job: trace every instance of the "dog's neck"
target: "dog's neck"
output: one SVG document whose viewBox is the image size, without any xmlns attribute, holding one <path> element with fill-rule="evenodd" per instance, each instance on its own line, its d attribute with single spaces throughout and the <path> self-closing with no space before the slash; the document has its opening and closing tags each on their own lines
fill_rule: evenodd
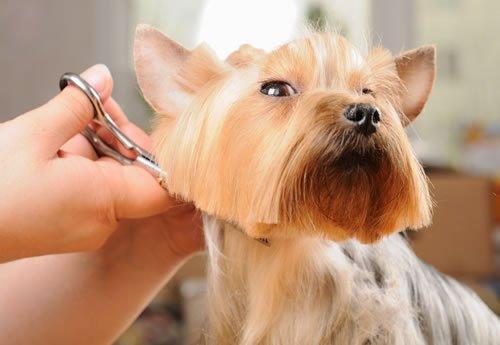
<svg viewBox="0 0 500 345">
<path fill-rule="evenodd" d="M 217 334 L 215 343 L 221 344 L 221 339 L 227 339 L 227 344 L 303 344 L 307 343 L 318 344 L 322 343 L 337 330 L 348 330 L 343 325 L 348 325 L 351 332 L 357 320 L 373 318 L 374 310 L 358 299 L 353 299 L 351 290 L 355 280 L 363 279 L 362 275 L 367 273 L 353 269 L 351 259 L 345 255 L 341 246 L 317 237 L 305 237 L 290 239 L 273 238 L 271 247 L 262 245 L 232 225 L 222 221 L 210 220 L 205 223 L 210 259 L 209 286 L 209 307 L 210 333 Z M 378 308 L 379 317 L 389 320 L 388 315 L 395 315 L 406 306 L 396 305 L 393 301 L 382 308 Z M 372 328 L 366 332 L 376 332 Z M 359 337 L 367 337 L 365 332 Z"/>
<path fill-rule="evenodd" d="M 315 237 L 303 237 L 291 239 L 273 239 L 270 247 L 264 246 L 226 222 L 205 216 L 204 224 L 209 256 L 208 295 L 208 322 L 205 343 L 214 344 L 372 344 L 448 344 L 450 339 L 484 339 L 479 342 L 464 342 L 489 344 L 488 339 L 493 339 L 494 316 L 477 298 L 453 280 L 441 276 L 417 259 L 403 238 L 396 234 L 383 239 L 376 244 L 364 245 L 356 241 L 338 243 Z M 463 318 L 480 326 L 470 330 L 456 323 Z M 482 312 L 464 316 L 463 304 Z"/>
</svg>

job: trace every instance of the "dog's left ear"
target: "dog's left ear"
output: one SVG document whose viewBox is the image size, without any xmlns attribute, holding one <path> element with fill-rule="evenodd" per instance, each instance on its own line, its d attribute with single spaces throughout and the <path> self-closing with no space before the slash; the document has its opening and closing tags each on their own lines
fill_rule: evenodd
<svg viewBox="0 0 500 345">
<path fill-rule="evenodd" d="M 423 46 L 416 49 L 405 52 L 395 58 L 395 62 L 398 74 L 405 88 L 403 92 L 402 101 L 402 110 L 408 121 L 403 125 L 406 125 L 413 121 L 421 112 L 425 104 L 432 89 L 435 77 L 435 67 L 436 51 L 435 46 Z"/>
<path fill-rule="evenodd" d="M 159 31 L 147 25 L 139 25 L 136 30 L 134 45 L 134 62 L 137 80 L 144 97 L 154 110 L 161 113 L 178 114 L 190 103 L 192 97 L 203 85 L 223 72 L 224 66 L 209 47 L 203 44 L 190 51 L 167 37 Z"/>
</svg>

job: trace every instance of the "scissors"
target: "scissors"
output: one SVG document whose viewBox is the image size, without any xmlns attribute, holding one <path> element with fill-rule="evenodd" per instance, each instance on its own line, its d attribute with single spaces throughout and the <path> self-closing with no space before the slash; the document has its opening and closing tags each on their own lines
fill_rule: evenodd
<svg viewBox="0 0 500 345">
<path fill-rule="evenodd" d="M 63 90 L 66 86 L 71 85 L 76 87 L 85 94 L 93 106 L 94 112 L 93 121 L 107 129 L 119 142 L 124 148 L 137 156 L 133 159 L 125 156 L 110 146 L 98 136 L 96 132 L 88 125 L 82 133 L 100 156 L 107 156 L 112 158 L 124 165 L 134 165 L 142 167 L 154 176 L 162 187 L 167 189 L 166 174 L 159 165 L 152 154 L 137 144 L 130 138 L 120 130 L 109 114 L 105 111 L 99 95 L 93 87 L 77 74 L 73 73 L 66 73 L 61 76 L 59 84 L 60 89 Z"/>
<path fill-rule="evenodd" d="M 94 111 L 93 121 L 98 124 L 108 129 L 117 140 L 128 150 L 136 155 L 136 159 L 131 159 L 123 155 L 103 141 L 91 127 L 87 126 L 82 133 L 89 141 L 100 156 L 107 156 L 112 158 L 124 165 L 136 165 L 145 169 L 153 175 L 157 180 L 161 187 L 167 190 L 166 174 L 160 167 L 152 154 L 137 144 L 120 130 L 109 114 L 105 111 L 99 95 L 94 88 L 78 75 L 74 73 L 66 73 L 61 76 L 59 83 L 60 90 L 63 90 L 66 86 L 71 85 L 76 87 L 84 93 L 92 104 Z M 258 242 L 266 246 L 270 246 L 269 240 L 265 238 L 253 238 Z"/>
</svg>

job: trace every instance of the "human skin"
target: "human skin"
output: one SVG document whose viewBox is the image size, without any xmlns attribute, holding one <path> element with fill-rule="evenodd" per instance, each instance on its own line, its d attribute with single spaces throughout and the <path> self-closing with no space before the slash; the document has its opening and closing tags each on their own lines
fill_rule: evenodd
<svg viewBox="0 0 500 345">
<path fill-rule="evenodd" d="M 39 255 L 98 249 L 118 226 L 120 220 L 149 217 L 169 209 L 175 202 L 145 170 L 134 166 L 124 166 L 105 158 L 93 160 L 79 154 L 91 154 L 91 146 L 83 144 L 84 138 L 78 134 L 91 120 L 94 111 L 85 95 L 74 87 L 68 87 L 48 103 L 0 125 L 0 188 L 2 196 L 0 200 L 0 262 Z M 97 89 L 110 112 L 119 112 L 119 108 L 110 97 L 113 85 L 111 76 L 105 66 L 97 65 L 81 74 Z M 60 148 L 74 148 L 79 143 L 82 152 L 61 154 Z M 135 126 L 134 133 L 140 132 Z"/>
<path fill-rule="evenodd" d="M 143 198 L 146 205 L 135 204 L 131 201 L 113 199 L 114 215 L 132 215 L 138 219 L 114 219 L 111 230 L 95 230 L 90 225 L 103 226 L 100 222 L 90 222 L 83 228 L 74 229 L 65 234 L 70 239 L 61 243 L 72 243 L 72 246 L 62 245 L 37 246 L 37 251 L 20 250 L 23 254 L 11 255 L 7 258 L 26 256 L 30 253 L 64 252 L 75 248 L 82 250 L 99 248 L 91 251 L 25 258 L 0 265 L 0 305 L 3 311 L 0 315 L 0 343 L 19 344 L 108 344 L 113 342 L 130 324 L 188 257 L 203 248 L 200 217 L 192 205 L 181 203 L 169 197 L 165 200 L 163 190 L 157 188 L 156 181 L 140 169 L 133 167 L 123 168 L 108 158 L 99 158 L 85 139 L 79 135 L 75 135 L 58 147 L 63 151 L 52 155 L 46 164 L 66 164 L 65 160 L 91 172 L 95 169 L 111 169 L 103 174 L 103 182 L 108 174 L 124 174 L 115 178 L 122 179 L 117 185 L 126 189 L 128 197 Z M 142 146 L 150 149 L 150 140 L 146 134 L 128 121 L 118 105 L 110 98 L 104 105 L 122 130 Z M 82 235 L 77 232 L 81 229 L 98 234 L 102 231 L 110 236 L 101 247 L 98 242 L 84 245 L 78 240 Z M 72 182 L 87 182 L 99 175 L 90 175 L 85 171 Z M 146 206 L 157 207 L 163 211 L 155 216 L 139 218 L 149 212 Z M 53 229 L 44 231 L 46 241 L 55 240 Z M 84 191 L 77 187 L 66 186 L 62 180 L 65 189 L 75 193 Z M 64 234 L 63 224 L 78 226 L 77 222 L 61 223 L 57 224 Z M 27 221 L 26 229 L 36 229 L 36 223 Z M 110 88 L 100 92 L 107 100 L 111 92 Z M 47 218 L 53 211 L 49 205 L 44 211 Z M 143 184 L 140 191 L 128 190 L 137 187 L 134 183 Z M 79 126 L 75 124 L 74 130 L 78 131 L 84 123 L 83 119 Z M 31 215 L 25 209 L 19 217 Z M 95 201 L 95 197 L 85 191 L 87 197 Z M 158 195 L 150 200 L 147 192 Z M 53 196 L 49 196 L 45 202 L 52 200 Z M 49 169 L 46 174 L 53 178 Z M 12 248 L 11 253 L 20 253 Z M 136 177 L 138 181 L 127 181 Z M 83 202 L 83 196 L 77 202 Z"/>
<path fill-rule="evenodd" d="M 192 225 L 192 209 L 180 208 L 166 213 L 162 216 L 142 221 L 124 221 L 103 247 L 94 252 L 62 254 L 23 259 L 0 265 L 0 304 L 2 308 L 0 315 L 0 344 L 110 344 L 132 323 L 160 289 L 172 276 L 191 253 L 200 248 L 203 242 L 199 233 Z"/>
</svg>

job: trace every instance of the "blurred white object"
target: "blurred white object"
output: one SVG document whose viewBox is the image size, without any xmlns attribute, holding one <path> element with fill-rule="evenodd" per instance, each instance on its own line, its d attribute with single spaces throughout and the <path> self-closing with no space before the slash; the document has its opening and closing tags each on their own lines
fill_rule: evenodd
<svg viewBox="0 0 500 345">
<path fill-rule="evenodd" d="M 269 50 L 285 42 L 293 37 L 299 20 L 299 0 L 275 0 L 271 1 L 261 0 L 246 1 L 238 0 L 208 0 L 204 10 L 199 28 L 198 40 L 207 42 L 221 58 L 225 58 L 228 54 L 237 49 L 242 43 L 247 43 L 259 48 Z"/>
</svg>

